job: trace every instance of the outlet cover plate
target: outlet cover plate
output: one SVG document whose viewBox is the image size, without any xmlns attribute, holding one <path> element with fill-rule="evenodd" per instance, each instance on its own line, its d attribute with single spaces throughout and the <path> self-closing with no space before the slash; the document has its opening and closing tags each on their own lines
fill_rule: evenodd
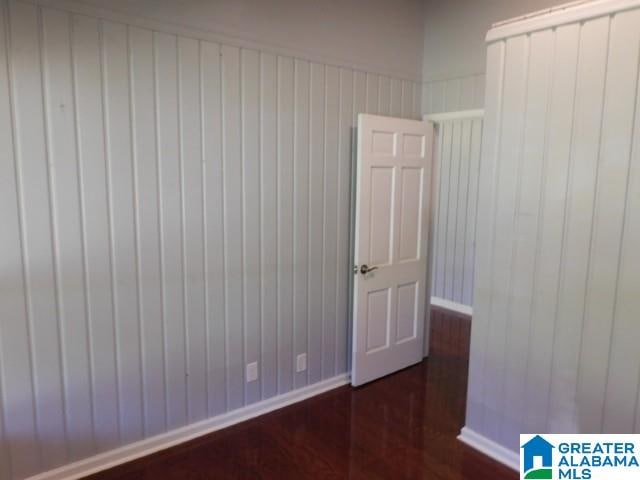
<svg viewBox="0 0 640 480">
<path fill-rule="evenodd" d="M 258 368 L 258 362 L 255 362 L 247 364 L 246 369 L 246 381 L 248 382 L 252 382 L 257 380 L 259 375 Z"/>
<path fill-rule="evenodd" d="M 307 368 L 307 355 L 306 353 L 302 353 L 297 356 L 296 369 L 297 373 L 302 372 L 306 370 Z"/>
</svg>

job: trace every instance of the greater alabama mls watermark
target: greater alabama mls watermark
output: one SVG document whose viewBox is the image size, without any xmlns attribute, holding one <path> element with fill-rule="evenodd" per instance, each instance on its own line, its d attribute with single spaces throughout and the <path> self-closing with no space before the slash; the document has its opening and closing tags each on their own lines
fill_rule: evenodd
<svg viewBox="0 0 640 480">
<path fill-rule="evenodd" d="M 520 436 L 520 479 L 533 479 L 556 480 L 566 479 L 577 480 L 640 480 L 640 435 L 605 435 L 525 434 Z"/>
</svg>

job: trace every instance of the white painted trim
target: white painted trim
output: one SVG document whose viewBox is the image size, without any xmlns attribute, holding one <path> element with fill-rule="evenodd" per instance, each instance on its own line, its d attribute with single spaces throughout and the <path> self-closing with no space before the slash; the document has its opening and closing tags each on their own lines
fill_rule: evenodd
<svg viewBox="0 0 640 480">
<path fill-rule="evenodd" d="M 440 82 L 452 80 L 462 80 L 485 75 L 485 71 L 465 72 L 461 72 L 449 71 L 446 73 L 423 76 L 421 83 L 424 85 Z"/>
<path fill-rule="evenodd" d="M 520 471 L 520 463 L 519 452 L 515 452 L 481 435 L 467 427 L 463 427 L 461 433 L 457 438 L 463 443 L 506 466 L 516 471 Z"/>
<path fill-rule="evenodd" d="M 513 36 L 582 21 L 640 7 L 640 0 L 595 0 L 591 1 L 579 1 L 536 12 L 520 17 L 495 24 L 486 37 L 486 42 L 492 42 Z"/>
<path fill-rule="evenodd" d="M 298 402 L 350 383 L 350 374 L 345 373 L 317 383 L 268 399 L 174 430 L 63 466 L 31 477 L 26 480 L 70 480 L 82 478 L 89 475 L 154 453 L 194 439 Z"/>
<path fill-rule="evenodd" d="M 549 13 L 561 10 L 565 10 L 581 4 L 592 2 L 594 0 L 575 0 L 570 2 L 569 2 L 533 11 L 527 13 L 522 15 L 495 22 L 491 25 L 491 28 L 499 27 L 515 23 L 548 14 Z"/>
<path fill-rule="evenodd" d="M 465 119 L 483 118 L 484 114 L 484 109 L 475 109 L 473 110 L 467 110 L 448 112 L 429 114 L 423 115 L 423 120 L 428 121 L 435 123 L 440 123 L 446 121 Z"/>
<path fill-rule="evenodd" d="M 470 316 L 473 314 L 473 310 L 471 306 L 466 305 L 448 300 L 442 298 L 431 296 L 431 305 L 448 310 Z"/>
<path fill-rule="evenodd" d="M 82 0 L 17 0 L 24 2 L 73 13 L 95 17 L 111 21 L 181 36 L 233 46 L 320 63 L 330 66 L 342 67 L 364 72 L 388 76 L 393 78 L 415 82 L 420 86 L 422 82 L 421 76 L 369 64 L 359 64 L 337 57 L 315 54 L 297 48 L 265 43 L 254 39 L 247 38 L 239 33 L 230 30 L 218 25 L 212 31 L 186 25 L 161 21 L 130 13 L 124 13 L 112 9 L 82 3 Z"/>
</svg>

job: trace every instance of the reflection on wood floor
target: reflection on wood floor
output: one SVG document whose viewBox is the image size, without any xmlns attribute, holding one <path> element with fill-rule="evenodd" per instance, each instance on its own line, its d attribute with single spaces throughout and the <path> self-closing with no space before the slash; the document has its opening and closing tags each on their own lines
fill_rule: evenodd
<svg viewBox="0 0 640 480">
<path fill-rule="evenodd" d="M 470 329 L 470 318 L 433 309 L 430 358 L 417 365 L 359 388 L 343 387 L 328 393 L 179 446 L 93 476 L 94 479 L 148 480 L 171 479 L 471 479 L 477 480 L 516 479 L 518 475 L 467 447 L 456 440 L 464 420 Z"/>
</svg>

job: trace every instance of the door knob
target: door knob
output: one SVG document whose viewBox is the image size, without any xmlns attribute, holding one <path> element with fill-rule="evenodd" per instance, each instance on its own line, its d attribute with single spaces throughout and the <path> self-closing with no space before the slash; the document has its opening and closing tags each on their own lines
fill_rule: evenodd
<svg viewBox="0 0 640 480">
<path fill-rule="evenodd" d="M 365 264 L 363 265 L 362 265 L 360 269 L 360 273 L 364 275 L 378 269 L 378 267 L 367 267 L 369 266 Z"/>
</svg>

